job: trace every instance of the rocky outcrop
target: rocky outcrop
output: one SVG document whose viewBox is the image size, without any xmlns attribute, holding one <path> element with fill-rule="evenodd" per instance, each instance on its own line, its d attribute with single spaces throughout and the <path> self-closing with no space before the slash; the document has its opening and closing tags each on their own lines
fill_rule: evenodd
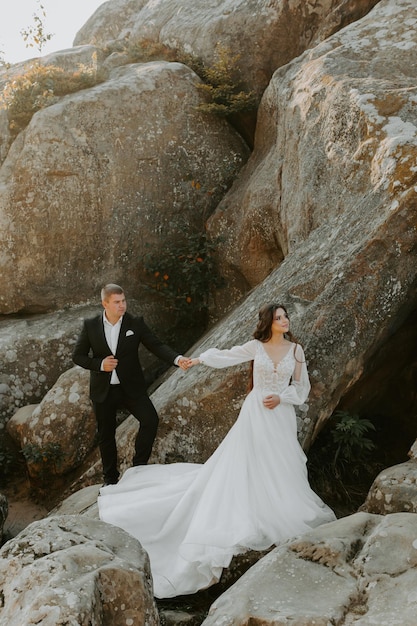
<svg viewBox="0 0 417 626">
<path fill-rule="evenodd" d="M 138 281 L 143 273 L 143 258 L 150 250 L 154 254 L 175 246 L 181 236 L 203 231 L 205 221 L 231 184 L 249 154 L 246 144 L 224 120 L 203 114 L 197 108 L 203 97 L 197 88 L 198 78 L 189 68 L 177 63 L 156 62 L 113 69 L 105 82 L 60 99 L 54 104 L 35 113 L 28 126 L 14 141 L 0 170 L 0 239 L 3 293 L 0 297 L 0 314 L 45 312 L 90 301 L 105 282 L 130 283 L 131 297 L 140 297 L 146 303 L 153 299 Z"/>
<path fill-rule="evenodd" d="M 27 319 L 0 320 L 0 420 L 4 422 L 16 413 L 18 408 L 29 404 L 38 403 L 55 383 L 60 375 L 73 365 L 71 357 L 75 341 L 81 329 L 83 318 L 93 316 L 100 308 L 86 306 L 42 316 L 34 316 Z"/>
<path fill-rule="evenodd" d="M 34 92 L 37 87 L 36 80 L 45 75 L 48 68 L 53 72 L 57 69 L 67 73 L 67 86 L 71 81 L 71 77 L 79 77 L 81 73 L 92 76 L 96 82 L 101 82 L 108 73 L 105 62 L 108 55 L 103 49 L 92 46 L 79 46 L 74 48 L 57 51 L 41 57 L 36 57 L 10 65 L 0 66 L 0 164 L 4 162 L 17 130 L 13 128 L 13 115 L 10 110 L 10 101 L 18 113 L 32 107 L 36 108 L 37 104 L 29 94 L 30 90 L 28 87 L 31 81 L 28 76 L 36 77 L 32 83 Z M 55 91 L 54 78 L 50 75 L 45 86 L 49 89 L 53 86 Z M 24 84 L 20 83 L 20 91 L 15 81 L 22 81 L 22 77 L 26 77 Z M 14 93 L 16 98 L 10 97 Z M 78 88 L 82 88 L 81 82 Z"/>
<path fill-rule="evenodd" d="M 95 308 L 87 308 L 81 310 L 63 311 L 50 315 L 32 317 L 28 319 L 0 320 L 0 399 L 1 419 L 9 418 L 22 406 L 40 401 L 61 374 L 72 366 L 71 355 L 76 338 L 81 329 L 83 316 L 92 315 Z"/>
<path fill-rule="evenodd" d="M 262 622 L 264 626 L 290 623 L 295 626 L 310 624 L 348 624 L 388 626 L 414 626 L 416 597 L 415 589 L 417 560 L 416 523 L 414 514 L 398 513 L 383 517 L 362 513 L 354 515 L 324 526 L 298 539 L 278 547 L 254 566 L 229 590 L 214 602 L 203 626 L 236 626 Z"/>
<path fill-rule="evenodd" d="M 309 403 L 298 411 L 300 439 L 306 448 L 341 400 L 384 361 L 384 379 L 374 378 L 373 393 L 388 394 L 391 384 L 391 404 L 398 401 L 400 385 L 412 385 L 415 357 L 412 340 L 402 352 L 398 378 L 388 378 L 398 361 L 389 348 L 406 323 L 411 328 L 416 300 L 415 174 L 417 122 L 415 111 L 416 6 L 411 0 L 381 0 L 368 16 L 325 40 L 354 10 L 359 18 L 374 2 L 315 3 L 328 15 L 307 39 L 322 42 L 276 72 L 261 102 L 254 154 L 209 222 L 210 234 L 226 236 L 219 250 L 227 285 L 217 296 L 214 315 L 221 319 L 190 352 L 196 354 L 210 346 L 227 347 L 250 339 L 261 304 L 275 300 L 288 305 L 293 331 L 305 346 L 312 385 Z M 27 129 L 17 137 L 1 169 L 0 250 L 7 272 L 3 286 L 3 311 L 37 312 L 93 298 L 104 280 L 129 281 L 141 298 L 139 257 L 147 241 L 157 249 L 175 236 L 173 225 L 192 229 L 211 213 L 237 175 L 248 151 L 226 124 L 208 121 L 193 108 L 200 101 L 195 75 L 183 65 L 162 63 L 138 64 L 111 70 L 124 59 L 105 55 L 98 60 L 110 73 L 105 83 L 66 98 L 35 115 Z M 415 626 L 415 514 L 392 512 L 415 509 L 414 461 L 381 473 L 365 505 L 387 517 L 361 512 L 276 549 L 215 604 L 206 624 L 287 621 L 341 621 L 384 626 Z M 162 419 L 152 461 L 204 461 L 219 443 L 236 418 L 246 390 L 247 366 L 218 371 L 201 366 L 188 372 L 174 371 L 151 396 Z M 0 390 L 3 414 L 12 415 L 19 405 L 39 401 L 70 363 L 71 348 L 81 325 L 81 315 L 63 311 L 54 318 L 47 316 L 1 321 Z M 22 626 L 27 613 L 38 618 L 41 610 L 51 610 L 52 621 L 68 607 L 66 592 L 52 605 L 50 555 L 42 552 L 60 532 L 52 516 L 41 531 L 31 529 L 14 543 L 12 561 L 1 552 L 0 573 L 5 602 L 0 617 Z M 93 20 L 103 17 L 103 39 L 94 31 L 99 49 L 114 38 L 139 43 L 150 35 L 163 44 L 181 47 L 183 35 L 175 37 L 174 2 L 166 2 L 168 21 L 159 11 L 153 23 L 144 20 L 160 3 L 115 1 L 100 8 Z M 82 512 L 89 530 L 75 517 L 58 524 L 72 540 L 90 548 L 90 536 L 118 531 L 97 526 L 97 484 L 65 501 L 58 513 Z M 129 417 L 117 430 L 121 471 L 130 465 L 137 421 Z M 129 576 L 112 574 L 112 598 L 126 596 L 138 607 L 136 570 L 128 565 Z M 100 481 L 101 465 L 96 450 L 82 463 L 85 473 L 71 489 Z M 39 580 L 42 604 L 11 585 L 10 571 L 19 582 Z M 106 583 L 97 583 L 88 578 L 92 597 L 99 597 L 107 612 L 115 606 Z M 80 602 L 78 573 L 66 584 L 76 595 L 74 612 L 95 613 Z M 87 565 L 110 558 L 94 541 Z M 127 8 L 112 25 L 105 15 L 111 9 Z M 235 32 L 234 52 L 249 47 Z M 214 34 L 207 32 L 207 54 L 214 54 Z M 208 5 L 192 3 L 190 18 Z M 68 563 L 67 553 L 61 553 L 53 567 Z M 145 314 L 154 310 L 144 296 Z M 24 569 L 17 552 L 29 558 Z M 7 121 L 0 110 L 0 130 Z M 86 558 L 74 549 L 76 562 Z M 49 404 L 55 410 L 56 389 Z M 261 66 L 259 86 L 266 78 Z M 19 263 L 11 257 L 15 245 Z M 26 555 L 23 541 L 31 545 Z"/>
<path fill-rule="evenodd" d="M 412 100 L 413 68 L 411 57 L 416 41 L 416 31 L 408 24 L 417 9 L 409 0 L 395 3 L 385 0 L 359 22 L 348 27 L 276 73 L 264 97 L 260 111 L 257 145 L 253 157 L 211 221 L 212 232 L 230 233 L 222 252 L 228 267 L 228 290 L 218 308 L 229 305 L 251 285 L 257 285 L 245 300 L 193 349 L 194 354 L 212 345 L 226 347 L 249 340 L 255 326 L 258 308 L 267 301 L 280 301 L 288 304 L 294 331 L 306 348 L 312 385 L 309 407 L 300 412 L 300 437 L 306 447 L 347 392 L 367 371 L 384 342 L 398 331 L 416 301 L 416 242 L 414 228 L 414 167 L 416 118 Z M 219 372 L 202 368 L 176 373 L 152 395 L 162 419 L 154 459 L 165 461 L 173 459 L 205 460 L 233 423 L 246 390 L 246 375 L 244 366 Z M 131 441 L 138 426 L 134 419 L 123 423 L 121 441 Z M 130 464 L 131 443 L 122 447 L 122 464 Z M 405 70 L 398 74 L 394 93 L 391 77 L 393 63 Z M 381 37 L 381 24 L 393 25 L 389 40 Z M 389 111 L 385 95 L 388 90 L 391 95 Z"/>
<path fill-rule="evenodd" d="M 371 513 L 375 513 L 383 515 L 391 513 L 404 512 L 417 513 L 417 461 L 413 459 L 409 461 L 383 470 L 375 479 L 369 491 L 364 504 L 362 505 L 361 510 Z"/>
<path fill-rule="evenodd" d="M 159 617 L 154 603 L 148 557 L 136 540 L 122 530 L 96 520 L 74 516 L 57 516 L 33 523 L 2 547 L 0 554 L 0 585 L 2 600 L 0 607 L 0 624 L 10 626 L 27 626 L 39 622 L 47 626 L 57 626 L 67 624 L 100 624 L 104 626 L 125 626 L 129 624 L 155 626 L 159 625 Z"/>
<path fill-rule="evenodd" d="M 38 404 L 33 404 L 31 405 L 26 405 L 17 410 L 13 416 L 6 424 L 6 430 L 12 439 L 20 445 L 22 437 L 22 433 L 26 428 L 27 423 L 29 422 L 35 409 L 35 408 L 39 406 Z"/>
<path fill-rule="evenodd" d="M 265 624 L 292 623 L 300 626 L 311 623 L 376 624 L 380 626 L 415 626 L 415 587 L 417 560 L 415 526 L 415 513 L 395 513 L 384 516 L 361 512 L 323 526 L 278 546 L 266 555 L 253 553 L 235 558 L 220 585 L 225 591 L 212 605 L 203 626 L 236 626 L 254 621 Z M 100 624 L 117 625 L 121 606 L 125 607 L 123 617 L 135 620 L 135 624 L 156 624 L 148 560 L 139 543 L 121 530 L 97 520 L 97 485 L 73 495 L 45 520 L 31 524 L 17 537 L 6 544 L 0 552 L 0 583 L 4 596 L 4 604 L 0 609 L 0 623 L 10 626 L 30 624 L 28 616 L 42 616 L 46 624 L 62 625 L 73 618 L 79 623 L 93 622 L 100 614 Z M 62 514 L 65 509 L 73 509 L 73 515 Z M 83 622 L 80 616 L 87 616 Z"/>
<path fill-rule="evenodd" d="M 89 372 L 79 367 L 74 367 L 61 375 L 56 383 L 37 406 L 22 420 L 22 409 L 8 421 L 7 426 L 8 431 L 14 438 L 20 448 L 31 447 L 47 456 L 48 447 L 58 453 L 53 464 L 49 469 L 53 474 L 64 474 L 78 467 L 96 443 L 96 422 L 89 396 Z M 30 476 L 39 472 L 39 462 L 29 456 L 27 463 Z"/>
<path fill-rule="evenodd" d="M 413 25 L 417 10 L 413 0 L 383 0 L 365 17 L 337 33 L 276 72 L 265 93 L 259 110 L 255 150 L 245 169 L 208 222 L 213 237 L 222 232 L 225 238 L 218 251 L 226 278 L 226 285 L 217 302 L 216 314 L 220 315 L 250 289 L 257 285 L 292 251 L 296 252 L 314 230 L 333 220 L 335 237 L 322 239 L 317 253 L 326 248 L 330 260 L 347 239 L 352 249 L 356 244 L 355 224 L 368 212 L 367 227 L 360 239 L 368 238 L 371 271 L 368 278 L 362 280 L 361 289 L 366 292 L 375 275 L 383 271 L 378 262 L 388 234 L 380 240 L 372 234 L 391 212 L 413 206 L 415 191 L 416 117 L 413 103 L 416 67 L 413 61 L 417 38 Z M 312 300 L 320 291 L 322 269 L 318 267 L 315 278 L 302 295 Z M 387 281 L 396 281 L 389 271 Z M 403 236 L 410 238 L 410 231 L 405 231 Z"/>
<path fill-rule="evenodd" d="M 91 44 L 104 47 L 117 41 L 127 47 L 146 50 L 158 44 L 203 61 L 207 66 L 216 61 L 216 51 L 219 43 L 230 52 L 231 57 L 237 57 L 237 65 L 247 89 L 254 91 L 258 97 L 262 94 L 276 68 L 280 67 L 299 55 L 314 42 L 324 39 L 343 26 L 362 17 L 378 0 L 366 0 L 359 3 L 355 0 L 326 0 L 320 3 L 313 3 L 300 0 L 294 2 L 251 0 L 208 3 L 204 0 L 116 0 L 102 4 L 75 37 L 74 45 Z"/>
<path fill-rule="evenodd" d="M 49 516 L 74 515 L 82 515 L 94 519 L 99 519 L 97 500 L 101 484 L 93 484 L 79 490 L 67 497 L 51 511 L 49 512 Z"/>
</svg>

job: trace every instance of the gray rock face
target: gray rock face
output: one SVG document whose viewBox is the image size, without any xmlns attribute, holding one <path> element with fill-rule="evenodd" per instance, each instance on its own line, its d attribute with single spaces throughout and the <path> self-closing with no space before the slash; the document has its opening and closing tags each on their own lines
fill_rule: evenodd
<svg viewBox="0 0 417 626">
<path fill-rule="evenodd" d="M 252 156 L 236 183 L 209 220 L 209 229 L 213 236 L 223 232 L 224 238 L 219 250 L 227 283 L 217 302 L 217 315 L 262 281 L 291 251 L 296 253 L 314 230 L 333 220 L 335 237 L 323 237 L 317 253 L 326 248 L 330 261 L 335 254 L 335 268 L 339 249 L 348 239 L 350 248 L 358 250 L 355 225 L 368 212 L 367 227 L 360 239 L 368 238 L 369 276 L 360 278 L 362 291 L 366 292 L 375 275 L 381 271 L 379 261 L 388 238 L 395 242 L 397 235 L 375 235 L 388 216 L 409 211 L 414 202 L 415 191 L 416 119 L 414 103 L 414 88 L 417 70 L 413 60 L 417 44 L 417 35 L 413 25 L 417 15 L 417 7 L 412 0 L 391 1 L 383 0 L 365 17 L 335 34 L 276 72 L 265 93 L 259 110 L 255 148 Z M 312 300 L 321 290 L 322 267 L 318 265 L 316 274 L 300 295 Z M 398 243 L 396 258 L 402 263 L 401 238 L 411 243 L 414 238 L 407 223 Z M 388 274 L 387 281 L 397 281 Z M 343 224 L 343 232 L 337 229 Z"/>
<path fill-rule="evenodd" d="M 409 461 L 383 470 L 377 477 L 373 483 L 369 491 L 365 502 L 361 508 L 361 510 L 371 513 L 377 513 L 382 515 L 399 512 L 404 512 L 417 513 L 417 463 L 415 458 Z"/>
<path fill-rule="evenodd" d="M 360 17 L 376 4 L 376 0 L 363 1 L 359 3 L 355 0 L 325 0 L 319 4 L 297 0 L 293 2 L 252 0 L 228 0 L 220 2 L 208 2 L 204 0 L 114 0 L 105 3 L 99 8 L 76 35 L 74 45 L 92 44 L 104 46 L 114 40 L 124 41 L 132 46 L 141 44 L 150 45 L 154 43 L 161 44 L 202 59 L 207 64 L 214 63 L 217 43 L 230 50 L 232 56 L 238 56 L 237 63 L 247 88 L 261 95 L 275 70 L 300 54 L 318 38 L 323 39 L 342 26 Z"/>
<path fill-rule="evenodd" d="M 229 590 L 216 600 L 203 624 L 207 626 L 236 626 L 257 623 L 274 626 L 290 624 L 296 626 L 339 624 L 356 624 L 360 626 L 415 626 L 417 549 L 416 519 L 414 514 L 398 513 L 383 517 L 362 513 L 325 525 L 298 539 L 278 547 L 254 566 Z"/>
<path fill-rule="evenodd" d="M 14 141 L 0 170 L 0 240 L 3 293 L 0 297 L 0 313 L 29 312 L 45 312 L 89 301 L 106 282 L 124 283 L 127 275 L 132 288 L 129 295 L 149 301 L 150 297 L 139 285 L 144 253 L 161 251 L 174 244 L 183 233 L 202 232 L 205 221 L 229 187 L 248 155 L 248 147 L 224 120 L 205 115 L 196 109 L 202 97 L 196 86 L 200 79 L 188 68 L 178 63 L 155 62 L 116 68 L 104 83 L 62 98 L 59 102 L 35 113 L 29 125 Z"/>
<path fill-rule="evenodd" d="M 53 468 L 53 474 L 63 474 L 79 466 L 93 447 L 96 437 L 96 422 L 89 395 L 89 372 L 78 367 L 74 367 L 61 375 L 56 383 L 37 406 L 32 411 L 25 421 L 21 419 L 20 412 L 7 423 L 8 433 L 18 435 L 17 442 L 21 448 L 27 445 L 34 446 L 41 450 L 49 445 L 58 446 L 62 454 Z M 29 473 L 36 472 L 34 464 L 29 462 Z"/>
<path fill-rule="evenodd" d="M 92 316 L 100 308 L 87 306 L 43 316 L 34 316 L 27 319 L 0 320 L 0 421 L 4 422 L 14 414 L 18 408 L 28 404 L 38 403 L 55 383 L 60 375 L 73 365 L 71 357 L 75 341 L 81 329 L 83 317 Z"/>
<path fill-rule="evenodd" d="M 0 625 L 5 626 L 27 626 L 37 623 L 46 626 L 62 626 L 70 624 L 104 626 L 125 626 L 129 624 L 140 626 L 157 626 L 160 620 L 154 603 L 148 558 L 138 542 L 122 530 L 92 519 L 75 516 L 57 516 L 33 523 L 16 537 L 5 544 L 0 552 L 0 588 L 2 592 L 2 602 L 0 608 Z"/>
<path fill-rule="evenodd" d="M 95 484 L 81 489 L 66 498 L 49 513 L 49 516 L 74 515 L 81 515 L 95 519 L 99 519 L 97 500 L 101 484 Z"/>
</svg>

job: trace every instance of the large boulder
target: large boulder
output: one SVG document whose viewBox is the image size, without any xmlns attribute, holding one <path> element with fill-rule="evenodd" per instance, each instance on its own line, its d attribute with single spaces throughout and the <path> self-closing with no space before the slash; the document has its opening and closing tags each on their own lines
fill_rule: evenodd
<svg viewBox="0 0 417 626">
<path fill-rule="evenodd" d="M 236 61 L 246 88 L 255 92 L 259 98 L 276 68 L 283 65 L 300 54 L 319 38 L 324 39 L 336 30 L 361 17 L 376 4 L 377 0 L 366 0 L 359 3 L 355 0 L 325 0 L 319 3 L 309 3 L 304 0 L 267 2 L 260 0 L 228 0 L 224 2 L 208 2 L 204 0 L 114 0 L 101 5 L 76 35 L 74 45 L 92 44 L 104 47 L 110 43 L 118 42 L 138 49 L 142 46 L 145 52 L 156 45 L 162 45 L 201 60 L 208 66 L 216 61 L 217 44 L 221 43 L 222 47 L 230 51 L 230 57 L 238 57 Z"/>
<path fill-rule="evenodd" d="M 384 517 L 362 513 L 357 514 L 323 526 L 308 534 L 278 547 L 254 566 L 230 589 L 214 602 L 203 626 L 243 626 L 253 622 L 272 626 L 290 624 L 296 626 L 335 624 L 355 624 L 362 626 L 416 626 L 416 593 L 417 559 L 416 522 L 414 514 L 398 513 Z"/>
<path fill-rule="evenodd" d="M 75 76 L 75 83 L 83 74 L 84 80 L 88 77 L 89 82 L 100 82 L 108 74 L 105 64 L 108 54 L 100 48 L 92 46 L 78 46 L 78 47 L 54 52 L 44 56 L 32 58 L 13 64 L 0 65 L 0 99 L 2 103 L 0 110 L 0 165 L 4 161 L 18 129 L 15 127 L 14 114 L 11 114 L 10 103 L 16 114 L 20 114 L 26 110 L 30 114 L 35 112 L 29 110 L 32 106 L 36 108 L 37 104 L 31 89 L 38 90 L 38 97 L 42 100 L 42 91 L 37 83 L 43 77 L 45 88 L 50 89 L 53 85 L 55 90 L 54 78 L 59 72 L 66 77 L 67 87 Z"/>
<path fill-rule="evenodd" d="M 48 392 L 39 404 L 35 406 L 26 419 L 22 419 L 22 409 L 8 421 L 7 428 L 9 433 L 23 450 L 33 449 L 44 457 L 48 457 L 48 470 L 54 474 L 64 474 L 79 466 L 96 443 L 96 422 L 89 395 L 89 372 L 79 367 L 74 367 L 61 375 L 56 383 Z M 26 454 L 26 460 L 30 475 L 37 475 L 40 469 L 36 454 Z"/>
<path fill-rule="evenodd" d="M 18 409 L 11 419 L 6 423 L 6 431 L 15 442 L 20 446 L 22 439 L 23 433 L 27 428 L 27 424 L 30 420 L 34 411 L 38 406 L 38 404 L 33 404 L 29 405 L 26 405 Z"/>
<path fill-rule="evenodd" d="M 3 425 L 19 408 L 29 404 L 39 403 L 46 393 L 55 383 L 60 375 L 72 366 L 72 353 L 76 339 L 81 330 L 83 318 L 92 316 L 101 309 L 98 301 L 96 306 L 75 307 L 71 310 L 63 310 L 46 315 L 33 316 L 26 319 L 10 319 L 4 318 L 0 320 L 0 421 Z"/>
<path fill-rule="evenodd" d="M 0 585 L 2 601 L 0 607 L 0 624 L 10 626 L 28 626 L 35 623 L 41 623 L 45 626 L 63 626 L 67 624 L 99 624 L 103 626 L 125 626 L 130 623 L 139 626 L 158 626 L 159 618 L 154 601 L 148 556 L 137 541 L 122 530 L 93 519 L 70 515 L 51 517 L 31 524 L 15 538 L 6 543 L 0 551 Z"/>
<path fill-rule="evenodd" d="M 45 312 L 89 301 L 106 282 L 129 283 L 131 295 L 148 302 L 152 297 L 140 284 L 145 254 L 174 249 L 179 239 L 203 231 L 205 221 L 228 189 L 248 155 L 248 148 L 239 135 L 224 120 L 201 113 L 197 108 L 203 97 L 197 87 L 199 79 L 189 68 L 178 63 L 155 62 L 115 68 L 105 82 L 61 98 L 58 102 L 35 113 L 26 129 L 15 139 L 0 170 L 0 237 L 2 284 L 0 299 L 0 314 Z"/>
<path fill-rule="evenodd" d="M 368 493 L 365 503 L 361 506 L 361 510 L 371 513 L 376 513 L 384 515 L 389 513 L 404 512 L 417 513 L 417 459 L 412 459 L 407 462 L 385 469 L 376 477 Z"/>
<path fill-rule="evenodd" d="M 10 319 L 4 318 L 0 320 L 0 419 L 2 424 L 15 413 L 19 407 L 39 402 L 56 381 L 59 376 L 73 365 L 71 357 L 77 335 L 81 330 L 83 317 L 93 315 L 97 308 L 87 306 L 42 316 L 33 316 L 27 319 Z"/>
<path fill-rule="evenodd" d="M 255 147 L 252 157 L 234 185 L 209 220 L 208 226 L 213 238 L 222 233 L 223 239 L 218 252 L 226 282 L 217 300 L 216 316 L 220 316 L 247 291 L 258 284 L 292 251 L 296 252 L 314 230 L 333 220 L 334 228 L 330 240 L 324 235 L 318 246 L 317 255 L 325 248 L 331 265 L 336 270 L 339 248 L 349 245 L 352 251 L 368 238 L 369 275 L 361 277 L 361 290 L 364 294 L 385 271 L 380 264 L 386 242 L 396 240 L 387 232 L 376 238 L 370 233 L 393 212 L 411 209 L 415 201 L 416 117 L 414 88 L 417 76 L 414 54 L 417 43 L 417 32 L 413 25 L 417 15 L 417 7 L 413 0 L 382 0 L 367 16 L 338 32 L 276 72 L 265 93 L 259 110 Z M 321 293 L 322 273 L 328 271 L 325 261 L 324 267 L 318 266 L 314 279 L 299 293 L 309 300 Z M 406 262 L 401 251 L 403 237 L 412 240 L 412 231 L 407 227 L 396 244 L 398 263 Z M 358 236 L 356 227 L 366 213 L 366 230 Z M 397 279 L 389 272 L 385 275 L 394 288 Z"/>
</svg>

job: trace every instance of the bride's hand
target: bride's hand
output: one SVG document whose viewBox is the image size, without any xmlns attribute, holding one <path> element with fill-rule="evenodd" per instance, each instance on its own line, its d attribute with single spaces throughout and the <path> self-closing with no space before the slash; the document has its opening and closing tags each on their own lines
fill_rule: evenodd
<svg viewBox="0 0 417 626">
<path fill-rule="evenodd" d="M 200 364 L 200 360 L 197 358 L 191 358 L 193 359 L 189 359 L 189 363 L 188 366 L 189 368 L 194 366 Z"/>
<path fill-rule="evenodd" d="M 280 404 L 280 398 L 278 395 L 274 394 L 270 394 L 263 399 L 263 404 L 266 408 L 270 409 L 274 408 Z"/>
</svg>

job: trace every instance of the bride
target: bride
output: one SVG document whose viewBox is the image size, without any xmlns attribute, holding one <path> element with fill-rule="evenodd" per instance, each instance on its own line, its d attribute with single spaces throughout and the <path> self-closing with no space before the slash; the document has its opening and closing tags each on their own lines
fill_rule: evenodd
<svg viewBox="0 0 417 626">
<path fill-rule="evenodd" d="M 228 567 L 233 556 L 251 549 L 262 550 L 326 522 L 335 520 L 334 514 L 309 487 L 306 466 L 306 457 L 298 441 L 294 406 L 306 402 L 310 387 L 303 349 L 295 340 L 289 330 L 289 318 L 284 305 L 272 304 L 261 308 L 253 339 L 242 345 L 223 350 L 212 348 L 189 360 L 189 368 L 201 364 L 219 369 L 248 361 L 253 361 L 253 387 L 245 399 L 238 418 L 218 448 L 204 464 L 181 463 L 132 467 L 126 471 L 119 483 L 102 488 L 98 500 L 100 518 L 125 530 L 138 539 L 149 555 L 156 597 L 165 598 L 194 593 L 219 581 L 223 567 Z"/>
</svg>

